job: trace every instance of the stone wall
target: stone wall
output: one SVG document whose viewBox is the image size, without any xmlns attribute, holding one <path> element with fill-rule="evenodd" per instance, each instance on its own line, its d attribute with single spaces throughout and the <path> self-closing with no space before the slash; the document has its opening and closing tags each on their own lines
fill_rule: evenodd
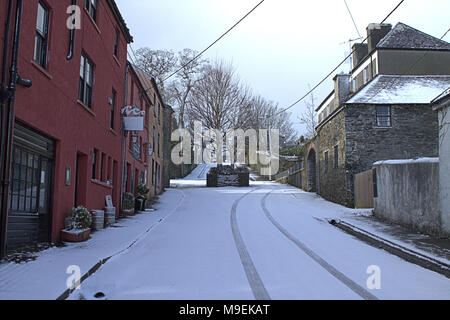
<svg viewBox="0 0 450 320">
<path fill-rule="evenodd" d="M 370 170 L 375 162 L 383 160 L 396 159 L 410 159 L 420 157 L 437 157 L 439 152 L 438 143 L 438 115 L 427 105 L 394 105 L 391 109 L 391 114 L 392 128 L 377 128 L 376 107 L 372 105 L 352 105 L 346 107 L 345 111 L 346 115 L 345 123 L 346 131 L 346 153 L 349 170 L 354 174 Z"/>
<path fill-rule="evenodd" d="M 420 232 L 440 236 L 445 235 L 449 236 L 450 234 L 443 229 L 441 215 L 439 196 L 439 163 L 436 158 L 436 162 L 420 162 L 400 163 L 396 164 L 388 161 L 386 164 L 378 164 L 375 166 L 377 174 L 377 191 L 378 195 L 375 199 L 375 207 L 374 212 L 376 216 L 390 222 L 399 224 Z"/>
<path fill-rule="evenodd" d="M 318 148 L 319 170 L 319 194 L 327 200 L 342 204 L 348 206 L 353 206 L 353 197 L 351 185 L 349 187 L 346 171 L 346 155 L 345 140 L 346 134 L 345 111 L 340 111 L 319 129 Z M 335 153 L 337 150 L 337 164 L 335 160 L 336 156 Z M 326 161 L 326 154 L 328 154 L 328 161 Z"/>
</svg>

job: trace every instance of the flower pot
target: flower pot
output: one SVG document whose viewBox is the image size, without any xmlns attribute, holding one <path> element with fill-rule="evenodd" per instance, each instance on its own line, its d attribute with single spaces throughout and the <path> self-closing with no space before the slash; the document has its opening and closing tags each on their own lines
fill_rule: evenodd
<svg viewBox="0 0 450 320">
<path fill-rule="evenodd" d="M 83 242 L 89 239 L 91 230 L 89 227 L 88 229 L 80 230 L 68 230 L 66 229 L 61 231 L 61 235 L 62 241 L 67 242 L 72 242 L 76 243 L 79 242 Z"/>
<path fill-rule="evenodd" d="M 122 214 L 125 216 L 134 216 L 135 214 L 135 210 L 133 209 L 129 209 L 125 210 L 126 209 L 122 210 Z"/>
</svg>

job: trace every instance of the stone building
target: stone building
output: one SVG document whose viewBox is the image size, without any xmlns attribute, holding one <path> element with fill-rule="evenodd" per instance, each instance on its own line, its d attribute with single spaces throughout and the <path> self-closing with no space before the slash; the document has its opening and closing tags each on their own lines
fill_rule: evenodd
<svg viewBox="0 0 450 320">
<path fill-rule="evenodd" d="M 438 153 L 438 117 L 429 109 L 429 102 L 450 85 L 450 44 L 399 22 L 394 28 L 388 24 L 372 24 L 367 27 L 368 37 L 367 44 L 358 44 L 354 46 L 353 61 L 353 70 L 348 74 L 339 74 L 334 79 L 334 89 L 317 109 L 319 121 L 316 140 L 306 154 L 308 182 L 307 190 L 316 191 L 326 199 L 352 207 L 354 206 L 354 175 L 371 169 L 374 162 L 382 160 L 421 157 L 435 157 Z"/>
</svg>

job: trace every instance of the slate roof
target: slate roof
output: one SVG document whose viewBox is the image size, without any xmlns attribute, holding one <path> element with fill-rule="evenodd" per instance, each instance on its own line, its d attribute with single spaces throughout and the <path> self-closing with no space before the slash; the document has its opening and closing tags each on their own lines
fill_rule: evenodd
<svg viewBox="0 0 450 320">
<path fill-rule="evenodd" d="M 378 43 L 377 48 L 380 49 L 405 49 L 428 50 L 450 50 L 450 43 L 439 39 L 425 33 L 409 26 L 403 23 L 399 23 Z"/>
<path fill-rule="evenodd" d="M 450 76 L 402 76 L 380 75 L 375 78 L 362 89 L 347 101 L 346 104 L 428 104 L 445 90 L 450 87 Z"/>
</svg>

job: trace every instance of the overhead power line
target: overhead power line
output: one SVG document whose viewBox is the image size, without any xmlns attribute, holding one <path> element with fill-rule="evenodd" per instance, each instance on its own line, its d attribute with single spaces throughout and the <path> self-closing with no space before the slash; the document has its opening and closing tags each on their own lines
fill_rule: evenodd
<svg viewBox="0 0 450 320">
<path fill-rule="evenodd" d="M 223 34 L 207 47 L 192 59 L 178 69 L 163 80 L 163 82 L 167 81 L 169 79 L 185 68 L 193 62 L 197 60 L 199 58 L 207 51 L 217 43 L 236 27 L 251 14 L 266 0 L 262 0 L 252 9 L 236 23 Z"/>
<path fill-rule="evenodd" d="M 346 0 L 344 0 L 344 2 L 349 13 L 355 28 L 360 39 L 361 38 L 362 38 L 361 34 L 360 33 L 356 23 L 349 7 Z"/>
<path fill-rule="evenodd" d="M 323 83 L 332 75 L 336 72 L 336 70 L 346 62 L 353 54 L 355 50 L 351 50 L 353 51 L 348 55 L 330 72 L 320 81 L 310 90 L 308 92 L 295 102 L 289 106 L 277 113 L 270 117 L 275 117 L 282 113 L 283 113 L 291 109 L 295 106 L 302 101 L 312 93 Z M 380 24 L 382 24 L 401 6 L 405 0 L 401 0 L 393 10 L 382 20 Z M 369 34 L 368 37 L 367 35 L 361 43 L 363 43 L 369 38 Z"/>
</svg>

